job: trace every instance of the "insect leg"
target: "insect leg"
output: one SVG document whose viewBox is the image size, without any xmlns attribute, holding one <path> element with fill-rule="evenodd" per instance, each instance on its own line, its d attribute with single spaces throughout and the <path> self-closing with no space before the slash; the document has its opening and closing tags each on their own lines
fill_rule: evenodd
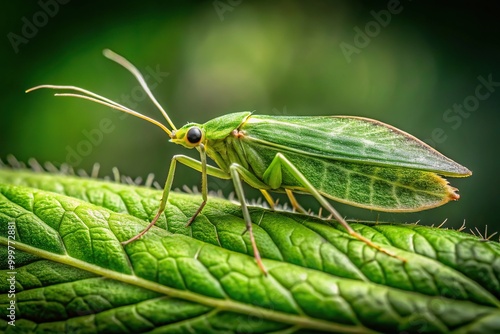
<svg viewBox="0 0 500 334">
<path fill-rule="evenodd" d="M 154 226 L 165 209 L 169 194 L 171 189 L 176 168 L 176 163 L 179 162 L 198 171 L 203 172 L 203 167 L 201 162 L 187 156 L 181 155 L 176 155 L 172 158 L 167 178 L 163 192 L 162 197 L 159 208 L 155 216 L 145 229 L 135 236 L 121 244 L 126 245 L 138 239 L 144 235 L 152 226 Z M 205 164 L 205 168 L 206 174 L 225 179 L 230 179 L 231 177 L 227 173 L 220 169 L 216 167 Z M 202 207 L 195 213 L 198 214 Z"/>
<path fill-rule="evenodd" d="M 300 182 L 323 207 L 329 211 L 332 215 L 347 231 L 350 235 L 365 243 L 369 246 L 374 248 L 381 252 L 406 262 L 406 260 L 398 256 L 392 252 L 374 243 L 370 240 L 356 232 L 352 228 L 345 220 L 308 180 L 297 168 L 294 164 L 289 161 L 283 154 L 277 153 L 270 167 L 271 168 L 279 168 L 284 167 Z M 272 175 L 272 172 L 268 173 Z"/>
<path fill-rule="evenodd" d="M 187 156 L 180 156 L 183 158 L 178 160 L 185 165 L 194 169 L 202 173 L 202 194 L 203 202 L 195 213 L 186 224 L 186 228 L 193 222 L 197 215 L 201 212 L 207 201 L 208 190 L 207 179 L 207 174 L 221 179 L 231 179 L 231 175 L 217 167 L 212 166 L 207 164 L 206 159 L 205 149 L 203 145 L 200 145 L 200 154 L 201 162 Z"/>
<path fill-rule="evenodd" d="M 253 234 L 251 218 L 246 204 L 243 188 L 241 180 L 240 175 L 241 174 L 246 182 L 255 187 L 260 189 L 265 188 L 269 188 L 264 184 L 258 180 L 249 172 L 243 167 L 237 164 L 232 164 L 230 167 L 230 171 L 233 181 L 236 193 L 240 201 L 243 215 L 246 225 L 246 230 L 242 233 L 248 232 L 252 246 L 255 259 L 259 267 L 264 274 L 267 275 L 267 271 L 262 262 L 259 250 L 258 250 L 255 239 Z"/>
<path fill-rule="evenodd" d="M 202 183 L 201 187 L 202 191 L 202 198 L 203 200 L 199 207 L 195 213 L 189 220 L 186 225 L 186 227 L 190 226 L 191 224 L 198 215 L 202 210 L 206 204 L 207 200 L 208 187 L 207 186 L 207 165 L 206 152 L 203 144 L 198 145 L 198 149 L 200 153 L 201 170 L 202 178 Z"/>
<path fill-rule="evenodd" d="M 262 194 L 268 203 L 270 207 L 271 210 L 274 210 L 275 206 L 275 203 L 273 199 L 267 190 L 261 189 L 259 189 Z"/>
<path fill-rule="evenodd" d="M 285 189 L 285 191 L 293 208 L 298 212 L 301 213 L 306 214 L 307 212 L 298 202 L 295 197 L 293 193 L 290 189 Z"/>
</svg>

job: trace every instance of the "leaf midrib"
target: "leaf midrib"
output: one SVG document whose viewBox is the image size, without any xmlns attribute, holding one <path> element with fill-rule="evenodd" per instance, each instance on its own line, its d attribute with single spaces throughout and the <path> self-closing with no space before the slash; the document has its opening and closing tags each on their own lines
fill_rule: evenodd
<svg viewBox="0 0 500 334">
<path fill-rule="evenodd" d="M 71 257 L 66 255 L 59 255 L 27 245 L 23 243 L 16 242 L 16 249 L 44 258 L 51 261 L 64 264 L 102 276 L 111 279 L 151 290 L 172 297 L 194 302 L 218 309 L 265 318 L 269 320 L 298 326 L 305 328 L 331 332 L 354 333 L 377 333 L 361 325 L 351 326 L 333 323 L 328 321 L 304 316 L 293 315 L 277 311 L 267 309 L 230 300 L 222 300 L 202 295 L 189 291 L 185 291 L 176 289 L 166 286 L 132 275 L 115 272 Z M 8 239 L 4 237 L 0 237 L 0 244 L 8 246 Z"/>
</svg>

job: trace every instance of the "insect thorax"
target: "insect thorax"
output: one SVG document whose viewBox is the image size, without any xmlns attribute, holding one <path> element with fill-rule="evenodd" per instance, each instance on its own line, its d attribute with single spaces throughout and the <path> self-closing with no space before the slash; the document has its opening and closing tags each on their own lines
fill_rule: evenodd
<svg viewBox="0 0 500 334">
<path fill-rule="evenodd" d="M 244 148 L 240 139 L 240 138 L 230 135 L 225 138 L 220 140 L 209 140 L 207 143 L 207 154 L 211 159 L 215 161 L 218 166 L 224 171 L 229 172 L 229 166 L 234 163 L 236 163 L 242 166 L 247 169 L 252 169 L 247 160 Z"/>
</svg>

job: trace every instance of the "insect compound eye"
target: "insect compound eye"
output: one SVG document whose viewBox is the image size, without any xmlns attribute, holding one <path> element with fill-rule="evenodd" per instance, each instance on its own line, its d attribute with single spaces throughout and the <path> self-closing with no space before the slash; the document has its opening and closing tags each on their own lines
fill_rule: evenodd
<svg viewBox="0 0 500 334">
<path fill-rule="evenodd" d="M 192 144 L 196 144 L 200 142 L 202 138 L 202 133 L 199 127 L 193 127 L 189 129 L 186 135 L 187 141 Z"/>
</svg>

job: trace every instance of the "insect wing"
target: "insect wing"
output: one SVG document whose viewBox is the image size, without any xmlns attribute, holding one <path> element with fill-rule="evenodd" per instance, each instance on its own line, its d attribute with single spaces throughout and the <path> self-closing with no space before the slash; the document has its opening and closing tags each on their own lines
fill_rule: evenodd
<svg viewBox="0 0 500 334">
<path fill-rule="evenodd" d="M 378 121 L 360 117 L 338 116 L 302 117 L 280 116 L 269 116 L 251 115 L 241 127 L 245 134 L 247 140 L 278 149 L 283 152 L 289 151 L 304 155 L 347 162 L 390 167 L 401 167 L 433 172 L 446 176 L 463 177 L 472 175 L 468 169 L 445 156 L 415 137 L 396 128 Z"/>
</svg>

